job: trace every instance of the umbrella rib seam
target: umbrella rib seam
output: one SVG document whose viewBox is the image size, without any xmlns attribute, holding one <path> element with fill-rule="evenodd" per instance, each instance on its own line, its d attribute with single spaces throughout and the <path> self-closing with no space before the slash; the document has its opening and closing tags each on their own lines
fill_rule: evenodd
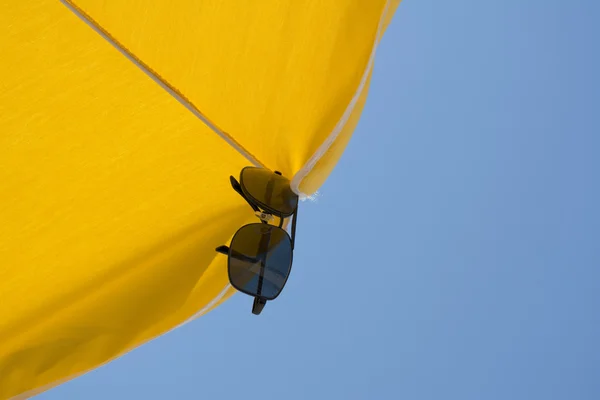
<svg viewBox="0 0 600 400">
<path fill-rule="evenodd" d="M 89 372 L 97 369 L 113 361 L 122 357 L 136 349 L 156 339 L 159 336 L 156 336 L 140 343 L 137 346 L 130 348 L 114 357 L 98 365 L 87 370 L 78 372 L 60 380 L 51 382 L 40 387 L 34 388 L 11 398 L 8 400 L 25 400 L 32 396 L 38 395 L 39 394 L 66 382 L 76 378 Z M 226 285 L 222 291 L 212 300 L 200 310 L 183 322 L 167 331 L 163 332 L 160 336 L 168 333 L 196 319 L 212 310 L 223 298 L 231 287 L 230 283 Z"/>
<path fill-rule="evenodd" d="M 229 134 L 221 129 L 206 116 L 181 92 L 158 73 L 140 59 L 134 53 L 121 43 L 88 14 L 70 0 L 60 0 L 68 9 L 97 33 L 140 69 L 174 98 L 205 124 L 209 128 L 226 142 L 235 150 L 255 166 L 265 168 L 267 166 L 262 162 Z"/>
<path fill-rule="evenodd" d="M 373 47 L 364 72 L 360 82 L 353 96 L 341 117 L 330 134 L 305 164 L 294 176 L 291 182 L 291 189 L 303 199 L 311 197 L 301 191 L 300 185 L 305 177 L 309 174 L 320 159 L 326 154 L 338 137 L 346 125 L 359 99 L 362 94 L 373 66 L 377 48 L 381 39 L 384 24 L 390 5 L 390 0 L 386 0 L 378 25 L 376 33 Z"/>
</svg>

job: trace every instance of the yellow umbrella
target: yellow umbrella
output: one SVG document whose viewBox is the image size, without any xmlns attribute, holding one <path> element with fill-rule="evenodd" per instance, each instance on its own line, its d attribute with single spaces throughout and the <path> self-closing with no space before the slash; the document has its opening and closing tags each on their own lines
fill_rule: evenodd
<svg viewBox="0 0 600 400">
<path fill-rule="evenodd" d="M 228 285 L 225 257 L 219 256 L 213 248 L 227 242 L 239 226 L 255 219 L 229 185 L 228 177 L 253 164 L 280 171 L 292 180 L 293 189 L 302 196 L 313 194 L 328 176 L 348 142 L 365 102 L 376 47 L 400 0 L 180 0 L 151 2 L 138 0 L 8 0 L 0 3 L 0 318 L 0 399 L 32 396 L 90 370 L 218 306 L 234 292 Z"/>
</svg>

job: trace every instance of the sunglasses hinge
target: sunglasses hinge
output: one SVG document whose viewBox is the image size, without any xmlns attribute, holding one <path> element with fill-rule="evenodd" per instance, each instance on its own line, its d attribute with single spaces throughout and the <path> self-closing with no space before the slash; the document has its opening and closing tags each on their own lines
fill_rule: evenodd
<svg viewBox="0 0 600 400">
<path fill-rule="evenodd" d="M 255 216 L 259 218 L 262 221 L 268 223 L 272 221 L 274 217 L 272 215 L 264 212 L 258 211 L 256 213 L 255 211 Z"/>
</svg>

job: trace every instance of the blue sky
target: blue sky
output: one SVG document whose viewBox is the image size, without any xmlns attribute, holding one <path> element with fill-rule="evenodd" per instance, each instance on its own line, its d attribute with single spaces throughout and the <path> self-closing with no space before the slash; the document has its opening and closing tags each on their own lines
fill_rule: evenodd
<svg viewBox="0 0 600 400">
<path fill-rule="evenodd" d="M 284 292 L 258 318 L 250 314 L 251 298 L 239 294 L 213 312 L 150 343 L 101 368 L 37 397 L 41 399 L 158 399 L 179 398 L 228 399 L 408 399 L 413 400 L 600 399 L 600 211 L 600 115 L 600 45 L 600 3 L 593 1 L 528 0 L 520 2 L 407 0 L 401 5 L 379 49 L 368 103 L 349 147 L 315 202 L 301 204 L 294 268 Z"/>
</svg>

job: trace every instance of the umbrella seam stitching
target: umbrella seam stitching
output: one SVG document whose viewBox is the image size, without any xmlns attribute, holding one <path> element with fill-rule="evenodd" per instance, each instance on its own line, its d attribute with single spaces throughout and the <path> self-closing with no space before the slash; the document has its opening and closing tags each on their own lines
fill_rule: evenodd
<svg viewBox="0 0 600 400">
<path fill-rule="evenodd" d="M 310 197 L 300 190 L 300 185 L 305 177 L 311 172 L 318 161 L 326 154 L 338 137 L 346 125 L 365 87 L 370 73 L 373 67 L 376 51 L 382 36 L 383 25 L 389 9 L 390 0 L 386 0 L 384 8 L 380 18 L 375 37 L 374 45 L 359 85 L 346 109 L 330 134 L 300 170 L 296 173 L 291 182 L 291 189 L 302 198 Z"/>
<path fill-rule="evenodd" d="M 131 61 L 155 82 L 158 84 L 180 103 L 190 111 L 210 129 L 228 143 L 230 146 L 254 165 L 258 167 L 266 168 L 266 165 L 262 162 L 229 134 L 221 129 L 206 116 L 180 91 L 157 72 L 139 58 L 130 50 L 114 37 L 95 20 L 88 14 L 70 0 L 60 0 L 64 5 L 114 47 Z"/>
<path fill-rule="evenodd" d="M 140 347 L 150 342 L 155 340 L 160 336 L 162 336 L 179 328 L 213 310 L 219 301 L 221 301 L 231 287 L 230 283 L 226 285 L 213 300 L 206 304 L 203 308 L 181 323 L 157 336 L 148 339 L 135 346 L 128 349 L 114 357 L 106 361 L 87 370 L 78 372 L 60 380 L 54 381 L 36 388 L 33 388 L 25 392 L 15 395 L 8 400 L 25 400 L 31 396 L 35 396 L 69 381 L 88 373 L 120 358 Z"/>
</svg>

